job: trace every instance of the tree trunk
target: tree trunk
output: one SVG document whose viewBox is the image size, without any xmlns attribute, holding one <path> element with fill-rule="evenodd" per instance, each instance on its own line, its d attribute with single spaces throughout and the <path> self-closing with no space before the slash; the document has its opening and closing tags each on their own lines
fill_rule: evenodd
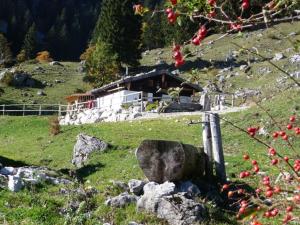
<svg viewBox="0 0 300 225">
<path fill-rule="evenodd" d="M 178 142 L 171 141 L 155 140 L 144 140 L 138 148 L 136 152 L 136 156 L 138 160 L 139 164 L 145 175 L 149 180 L 149 181 L 153 181 L 158 183 L 162 183 L 166 181 L 178 181 L 195 177 L 201 177 L 204 175 L 205 167 L 205 155 L 202 148 L 201 150 L 191 145 L 182 144 Z"/>
</svg>

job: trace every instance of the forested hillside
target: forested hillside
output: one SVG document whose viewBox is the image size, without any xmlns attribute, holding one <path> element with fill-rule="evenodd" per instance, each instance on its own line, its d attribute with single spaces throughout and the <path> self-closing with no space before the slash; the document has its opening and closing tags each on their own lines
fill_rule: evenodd
<svg viewBox="0 0 300 225">
<path fill-rule="evenodd" d="M 21 0 L 0 0 L 0 33 L 4 33 L 9 42 L 14 55 L 18 54 L 24 44 L 24 38 L 31 28 L 36 28 L 37 44 L 36 49 L 37 51 L 46 50 L 50 51 L 52 56 L 56 59 L 72 60 L 76 59 L 77 60 L 86 47 L 98 17 L 101 4 L 101 0 Z"/>
</svg>

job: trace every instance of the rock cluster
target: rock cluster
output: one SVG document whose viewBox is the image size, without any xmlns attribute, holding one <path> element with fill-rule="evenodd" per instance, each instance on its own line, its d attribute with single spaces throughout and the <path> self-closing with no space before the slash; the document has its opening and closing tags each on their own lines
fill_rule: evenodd
<svg viewBox="0 0 300 225">
<path fill-rule="evenodd" d="M 171 225 L 191 225 L 203 222 L 206 217 L 207 211 L 203 204 L 198 203 L 193 199 L 201 193 L 198 187 L 190 181 L 182 182 L 177 184 L 167 181 L 162 184 L 151 182 L 146 183 L 145 181 L 135 180 L 130 180 L 128 184 L 131 193 L 125 192 L 116 197 L 110 198 L 104 203 L 107 205 L 113 207 L 124 207 L 129 204 L 136 203 L 138 211 L 145 211 L 154 214 L 159 218 L 166 220 Z"/>
<path fill-rule="evenodd" d="M 73 152 L 73 156 L 72 163 L 77 167 L 81 167 L 83 164 L 88 158 L 90 154 L 96 151 L 102 152 L 106 150 L 108 146 L 109 145 L 105 142 L 96 138 L 97 137 L 93 137 L 80 133 L 77 137 L 77 141 L 74 147 Z"/>
<path fill-rule="evenodd" d="M 90 124 L 102 122 L 113 122 L 131 120 L 135 119 L 142 116 L 142 114 L 140 111 L 140 106 L 136 106 L 138 107 L 134 107 L 127 109 L 118 109 L 116 110 L 108 108 L 109 109 L 97 109 L 99 108 L 89 109 L 79 110 L 75 112 L 71 112 L 60 118 L 60 125 L 71 125 Z"/>
<path fill-rule="evenodd" d="M 12 81 L 14 86 L 19 87 L 35 87 L 36 85 L 36 80 L 34 80 L 31 76 L 31 75 L 26 72 L 22 71 L 17 71 L 16 69 L 12 68 L 11 70 L 7 69 L 0 72 L 0 83 L 8 74 L 12 74 L 11 75 L 13 79 Z"/>
<path fill-rule="evenodd" d="M 49 182 L 53 184 L 68 184 L 72 182 L 70 181 L 62 178 L 54 177 L 48 174 L 53 174 L 53 172 L 45 168 L 37 167 L 4 167 L 0 169 L 0 174 L 1 178 L 4 178 L 4 182 L 7 183 L 7 186 L 10 191 L 16 192 L 20 191 L 23 187 L 29 184 L 37 184 L 43 182 Z"/>
</svg>

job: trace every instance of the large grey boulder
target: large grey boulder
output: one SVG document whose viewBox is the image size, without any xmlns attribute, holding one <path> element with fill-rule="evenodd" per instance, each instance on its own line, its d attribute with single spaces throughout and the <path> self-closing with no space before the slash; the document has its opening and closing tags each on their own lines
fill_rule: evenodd
<svg viewBox="0 0 300 225">
<path fill-rule="evenodd" d="M 144 186 L 144 195 L 139 199 L 137 203 L 137 207 L 138 211 L 144 211 L 149 212 L 155 214 L 159 218 L 167 220 L 170 225 L 191 225 L 199 223 L 203 221 L 205 217 L 206 213 L 205 207 L 201 204 L 197 203 L 193 200 L 188 198 L 188 194 L 187 196 L 186 193 L 177 193 L 175 184 L 170 182 L 166 182 L 160 185 L 154 182 L 150 182 Z"/>
<path fill-rule="evenodd" d="M 201 177 L 204 175 L 205 165 L 205 155 L 203 149 L 199 149 L 191 145 L 183 144 L 179 142 L 172 141 L 156 140 L 144 140 L 140 145 L 136 151 L 136 156 L 140 166 L 149 181 L 153 181 L 159 183 L 163 183 L 166 181 L 171 181 L 171 182 L 184 180 L 193 177 Z"/>
<path fill-rule="evenodd" d="M 83 164 L 88 158 L 91 153 L 96 151 L 101 152 L 105 151 L 107 149 L 108 145 L 107 143 L 95 137 L 93 137 L 80 133 L 77 137 L 77 141 L 74 147 L 73 152 L 73 156 L 72 163 L 77 167 L 81 167 Z"/>
<path fill-rule="evenodd" d="M 135 203 L 137 201 L 138 197 L 134 195 L 130 195 L 128 192 L 124 192 L 118 196 L 111 198 L 110 198 L 104 203 L 108 206 L 114 207 L 118 208 L 123 207 L 132 203 Z"/>
</svg>

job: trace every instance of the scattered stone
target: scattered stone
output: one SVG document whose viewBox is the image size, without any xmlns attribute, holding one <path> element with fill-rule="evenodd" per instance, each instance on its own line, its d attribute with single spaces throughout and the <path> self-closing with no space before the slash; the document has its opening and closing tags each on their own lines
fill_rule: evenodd
<svg viewBox="0 0 300 225">
<path fill-rule="evenodd" d="M 184 182 L 180 182 L 178 186 L 177 187 L 178 192 L 184 192 L 188 194 L 192 197 L 200 195 L 201 193 L 200 189 L 194 184 L 190 181 L 186 181 Z"/>
<path fill-rule="evenodd" d="M 62 66 L 64 65 L 57 61 L 53 61 L 49 63 L 49 65 L 54 66 Z"/>
<path fill-rule="evenodd" d="M 0 170 L 0 174 L 7 176 L 10 175 L 15 175 L 17 172 L 15 168 L 13 167 L 5 167 Z"/>
<path fill-rule="evenodd" d="M 294 55 L 290 58 L 290 62 L 293 63 L 299 63 L 300 61 L 300 54 L 296 54 Z"/>
<path fill-rule="evenodd" d="M 8 189 L 13 192 L 19 192 L 23 187 L 24 186 L 22 181 L 22 177 L 21 177 L 17 175 L 9 175 L 8 178 L 9 179 L 8 182 Z"/>
<path fill-rule="evenodd" d="M 162 55 L 163 53 L 163 51 L 160 51 L 156 54 L 158 55 Z"/>
<path fill-rule="evenodd" d="M 118 196 L 111 198 L 108 199 L 105 203 L 105 205 L 118 208 L 123 207 L 132 203 L 138 202 L 137 201 L 137 197 L 135 195 L 131 195 L 127 192 L 124 192 Z"/>
<path fill-rule="evenodd" d="M 138 196 L 142 194 L 143 194 L 143 189 L 146 183 L 144 181 L 133 179 L 131 179 L 128 183 L 129 188 L 130 192 Z"/>
<path fill-rule="evenodd" d="M 113 185 L 114 186 L 122 190 L 123 191 L 127 191 L 125 192 L 129 191 L 129 187 L 125 182 L 119 181 L 112 181 Z"/>
<path fill-rule="evenodd" d="M 143 225 L 138 223 L 137 223 L 133 221 L 131 221 L 127 224 L 130 225 Z"/>
<path fill-rule="evenodd" d="M 281 53 L 276 53 L 273 59 L 271 60 L 276 61 L 278 61 L 284 58 L 284 55 Z"/>
<path fill-rule="evenodd" d="M 42 90 L 38 90 L 37 93 L 38 96 L 46 96 L 45 92 Z"/>
<path fill-rule="evenodd" d="M 292 72 L 291 76 L 297 79 L 299 79 L 300 77 L 300 71 L 297 71 L 293 73 Z"/>
<path fill-rule="evenodd" d="M 170 225 L 196 224 L 204 220 L 204 217 L 206 213 L 204 206 L 200 204 L 195 202 L 191 199 L 188 199 L 184 193 L 176 193 L 175 187 L 175 183 L 166 182 L 160 185 L 151 181 L 150 183 L 146 184 L 144 188 L 144 195 L 138 200 L 137 205 L 138 210 L 140 211 L 144 210 L 148 212 L 156 214 L 158 218 L 167 220 Z"/>
<path fill-rule="evenodd" d="M 88 158 L 91 153 L 97 151 L 101 152 L 105 151 L 108 147 L 107 143 L 94 137 L 89 136 L 81 133 L 77 137 L 77 141 L 74 147 L 73 152 L 73 156 L 72 163 L 76 166 L 80 168 L 83 164 Z"/>
</svg>

